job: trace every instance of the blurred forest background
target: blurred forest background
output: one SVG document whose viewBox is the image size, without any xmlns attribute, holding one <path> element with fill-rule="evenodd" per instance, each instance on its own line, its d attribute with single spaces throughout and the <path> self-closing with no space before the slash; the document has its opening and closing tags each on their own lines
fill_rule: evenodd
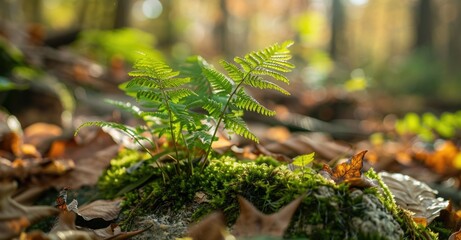
<svg viewBox="0 0 461 240">
<path fill-rule="evenodd" d="M 7 52 L 21 51 L 27 64 L 47 66 L 47 71 L 57 71 L 60 83 L 66 77 L 107 90 L 106 82 L 119 83 L 126 80 L 126 73 L 139 50 L 155 52 L 169 63 L 181 62 L 190 55 L 199 54 L 214 63 L 221 58 L 228 59 L 284 40 L 293 39 L 296 70 L 291 76 L 293 83 L 288 89 L 298 99 L 291 107 L 310 110 L 304 113 L 326 121 L 344 117 L 370 118 L 370 112 L 380 112 L 374 117 L 382 119 L 391 112 L 400 116 L 408 111 L 441 113 L 460 109 L 461 97 L 461 87 L 459 61 L 461 57 L 461 2 L 456 0 L 288 0 L 284 1 L 274 0 L 167 0 L 98 0 L 0 0 L 0 32 L 2 47 Z M 324 107 L 315 112 L 315 105 L 331 96 L 337 100 L 334 104 L 345 102 L 346 95 L 356 97 L 354 101 L 373 102 L 362 104 L 344 116 L 337 112 L 350 110 L 339 105 L 330 109 Z M 92 64 L 83 63 L 75 64 L 76 60 L 72 57 L 51 53 L 49 49 L 57 49 L 90 59 Z M 18 88 L 6 79 L 12 75 L 4 62 L 1 71 L 2 89 Z M 22 69 L 18 74 L 23 78 L 31 73 Z M 73 62 L 72 66 L 59 64 L 66 59 Z M 78 101 L 79 88 L 75 88 L 74 93 Z M 93 78 L 106 79 L 98 84 Z M 41 46 L 40 51 L 30 46 Z M 280 104 L 289 103 L 281 99 Z"/>
</svg>

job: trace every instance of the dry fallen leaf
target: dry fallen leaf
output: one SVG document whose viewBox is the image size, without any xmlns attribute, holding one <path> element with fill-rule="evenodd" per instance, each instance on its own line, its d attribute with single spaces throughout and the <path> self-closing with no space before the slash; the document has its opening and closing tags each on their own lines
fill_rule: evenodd
<svg viewBox="0 0 461 240">
<path fill-rule="evenodd" d="M 423 222 L 419 219 L 426 219 L 427 224 L 431 223 L 433 219 L 439 216 L 442 210 L 448 206 L 448 201 L 436 197 L 437 191 L 431 189 L 428 185 L 409 176 L 398 173 L 393 173 L 381 172 L 379 175 L 392 193 L 397 204 L 403 208 L 415 213 L 413 220 Z"/>
<path fill-rule="evenodd" d="M 73 237 L 83 236 L 87 239 L 108 240 L 116 240 L 128 239 L 149 229 L 151 226 L 145 229 L 128 232 L 122 232 L 119 226 L 114 223 L 114 222 L 118 217 L 120 210 L 120 204 L 121 200 L 98 200 L 85 205 L 79 209 L 77 206 L 78 202 L 74 199 L 70 204 L 67 204 L 67 189 L 60 190 L 60 193 L 56 200 L 57 207 L 61 210 L 57 222 L 51 231 L 49 236 L 67 234 L 66 238 L 60 238 L 66 240 L 77 239 Z"/>
<path fill-rule="evenodd" d="M 191 226 L 188 230 L 187 236 L 195 240 L 224 240 L 225 238 L 224 234 L 226 229 L 225 219 L 222 212 L 214 212 L 206 217 L 196 224 Z"/>
<path fill-rule="evenodd" d="M 460 152 L 457 146 L 451 141 L 446 141 L 441 144 L 435 146 L 435 152 L 428 152 L 424 150 L 418 149 L 420 150 L 415 151 L 414 156 L 415 158 L 424 162 L 428 166 L 432 169 L 439 174 L 444 175 L 451 174 L 457 170 L 454 166 L 454 161 L 459 153 Z"/>
<path fill-rule="evenodd" d="M 234 226 L 232 234 L 237 237 L 252 237 L 259 236 L 282 237 L 289 224 L 294 213 L 305 196 L 301 196 L 282 208 L 278 212 L 268 215 L 264 214 L 257 209 L 248 201 L 239 195 L 238 199 L 240 207 L 240 214 Z"/>
<path fill-rule="evenodd" d="M 55 188 L 60 189 L 68 186 L 71 189 L 77 189 L 83 186 L 93 185 L 96 184 L 104 169 L 108 167 L 110 163 L 110 160 L 114 158 L 118 152 L 119 148 L 108 134 L 98 129 L 98 132 L 89 140 L 84 144 L 79 144 L 73 139 L 69 140 L 65 142 L 59 141 L 54 142 L 50 151 L 53 154 L 49 157 L 71 159 L 75 162 L 75 168 L 64 175 L 56 179 L 50 183 Z M 59 151 L 56 150 L 56 145 L 63 149 Z"/>
<path fill-rule="evenodd" d="M 118 217 L 119 213 L 121 209 L 120 205 L 121 201 L 119 198 L 115 200 L 99 200 L 95 201 L 83 206 L 78 209 L 78 214 L 81 218 L 77 217 L 76 224 L 81 227 L 96 229 L 104 228 L 110 226 Z"/>
<path fill-rule="evenodd" d="M 46 217 L 55 215 L 59 213 L 57 209 L 47 206 L 36 206 L 30 207 L 22 205 L 18 203 L 14 200 L 11 197 L 17 186 L 16 182 L 0 182 L 0 239 L 10 239 L 19 235 L 25 228 L 41 219 Z"/>
<path fill-rule="evenodd" d="M 337 183 L 348 183 L 351 187 L 360 188 L 375 187 L 378 185 L 373 181 L 366 177 L 362 176 L 361 172 L 363 165 L 363 160 L 364 156 L 367 151 L 363 151 L 353 156 L 346 162 L 341 163 L 332 169 L 326 164 L 324 164 L 322 170 L 318 173 L 326 178 L 333 181 Z"/>
</svg>

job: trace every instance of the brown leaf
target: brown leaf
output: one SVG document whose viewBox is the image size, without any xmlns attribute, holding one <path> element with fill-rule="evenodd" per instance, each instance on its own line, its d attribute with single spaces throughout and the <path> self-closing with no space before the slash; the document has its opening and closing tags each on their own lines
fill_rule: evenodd
<svg viewBox="0 0 461 240">
<path fill-rule="evenodd" d="M 78 213 L 86 220 L 92 220 L 90 219 L 100 218 L 106 221 L 112 221 L 118 218 L 121 209 L 120 205 L 121 201 L 119 198 L 115 200 L 99 200 L 95 201 L 83 206 L 78 209 Z"/>
<path fill-rule="evenodd" d="M 224 240 L 225 238 L 223 234 L 226 228 L 225 220 L 224 216 L 222 212 L 214 212 L 206 217 L 196 224 L 191 226 L 188 230 L 187 236 L 192 238 L 194 240 Z"/>
<path fill-rule="evenodd" d="M 110 237 L 105 238 L 104 240 L 119 240 L 130 239 L 130 238 L 142 233 L 146 231 L 152 227 L 153 225 L 150 226 L 144 229 L 134 231 L 126 232 L 121 232 Z M 117 230 L 120 231 L 120 229 Z M 116 232 L 115 230 L 114 232 Z"/>
<path fill-rule="evenodd" d="M 379 175 L 392 193 L 397 204 L 397 205 L 414 213 L 414 217 L 420 218 L 424 218 L 429 225 L 435 218 L 439 216 L 449 204 L 449 202 L 437 197 L 437 191 L 431 189 L 428 185 L 409 176 L 398 173 L 394 173 L 380 172 Z"/>
<path fill-rule="evenodd" d="M 297 208 L 302 201 L 305 195 L 299 197 L 275 213 L 268 215 L 262 213 L 258 210 L 248 201 L 239 195 L 238 199 L 240 207 L 240 214 L 234 226 L 233 235 L 237 237 L 271 236 L 274 237 L 282 237 L 291 220 L 291 219 Z"/>
<path fill-rule="evenodd" d="M 30 207 L 22 205 L 13 200 L 11 197 L 18 185 L 14 182 L 0 182 L 0 239 L 9 239 L 19 235 L 23 230 L 31 224 L 36 222 L 41 219 L 49 216 L 56 215 L 59 211 L 53 207 L 45 206 L 36 206 Z"/>
<path fill-rule="evenodd" d="M 0 140 L 0 148 L 4 153 L 2 157 L 5 157 L 11 160 L 11 156 L 20 156 L 21 154 L 21 146 L 23 143 L 22 137 L 18 133 L 11 131 L 9 132 L 3 133 Z"/>
<path fill-rule="evenodd" d="M 47 141 L 48 139 L 57 137 L 62 135 L 63 134 L 62 129 L 58 126 L 53 124 L 43 123 L 35 123 L 31 125 L 24 129 L 24 143 L 29 144 L 36 146 L 40 146 L 42 143 Z"/>
<path fill-rule="evenodd" d="M 95 134 L 93 138 L 84 144 L 77 143 L 74 139 L 70 140 L 63 145 L 64 149 L 57 154 L 53 153 L 53 157 L 56 157 L 68 159 L 72 159 L 75 163 L 75 168 L 63 176 L 50 183 L 55 188 L 60 189 L 68 186 L 71 189 L 77 189 L 83 186 L 96 184 L 104 169 L 106 169 L 109 165 L 111 160 L 115 157 L 118 152 L 119 148 L 109 135 L 98 129 L 98 134 Z M 51 151 L 52 153 L 54 151 L 52 146 Z"/>
<path fill-rule="evenodd" d="M 346 162 L 339 164 L 335 168 L 331 169 L 328 165 L 324 164 L 321 173 L 322 175 L 327 176 L 327 178 L 334 180 L 337 183 L 341 183 L 346 181 L 353 182 L 357 183 L 357 179 L 362 178 L 361 172 L 363 165 L 363 160 L 364 156 L 367 151 L 362 151 L 351 158 Z"/>
<path fill-rule="evenodd" d="M 75 222 L 77 214 L 76 213 L 72 211 L 62 210 L 59 215 L 57 223 L 54 225 L 50 232 L 51 233 L 55 233 L 63 231 L 73 230 L 77 230 Z"/>
</svg>

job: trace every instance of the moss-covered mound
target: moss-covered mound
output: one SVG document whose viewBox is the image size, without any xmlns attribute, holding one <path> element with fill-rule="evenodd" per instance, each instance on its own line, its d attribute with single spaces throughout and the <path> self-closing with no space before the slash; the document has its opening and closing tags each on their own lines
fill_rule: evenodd
<svg viewBox="0 0 461 240">
<path fill-rule="evenodd" d="M 142 206 L 136 210 L 145 214 L 151 214 L 159 209 L 179 210 L 194 203 L 199 206 L 192 217 L 196 220 L 216 209 L 224 211 L 230 226 L 235 221 L 239 213 L 236 195 L 242 195 L 264 213 L 273 213 L 301 194 L 307 195 L 298 209 L 286 234 L 286 238 L 317 239 L 436 239 L 435 235 L 427 229 L 415 224 L 405 212 L 396 206 L 387 189 L 377 175 L 371 170 L 365 175 L 380 182 L 381 187 L 361 189 L 354 189 L 345 184 L 338 185 L 327 180 L 310 168 L 294 171 L 267 158 L 249 162 L 241 162 L 229 157 L 212 160 L 202 173 L 198 167 L 193 175 L 174 175 L 167 181 L 161 178 L 160 171 L 147 161 L 140 164 L 139 160 L 142 156 L 132 151 L 125 151 L 112 163 L 112 167 L 101 180 L 99 186 L 110 196 L 123 189 L 122 193 L 136 186 L 143 186 L 125 193 L 127 206 Z"/>
</svg>

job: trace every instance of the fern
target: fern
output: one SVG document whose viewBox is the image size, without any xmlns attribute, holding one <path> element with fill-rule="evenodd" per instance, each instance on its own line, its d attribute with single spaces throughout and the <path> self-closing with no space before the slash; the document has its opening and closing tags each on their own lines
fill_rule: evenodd
<svg viewBox="0 0 461 240">
<path fill-rule="evenodd" d="M 267 109 L 267 108 L 263 106 L 258 102 L 251 96 L 246 93 L 243 89 L 240 89 L 236 94 L 237 97 L 232 104 L 233 104 L 238 108 L 245 110 L 256 112 L 260 114 L 268 116 L 272 116 L 275 115 L 275 111 Z"/>
<path fill-rule="evenodd" d="M 108 127 L 118 129 L 131 137 L 149 153 L 152 154 L 141 142 L 147 140 L 152 146 L 156 145 L 141 134 L 147 131 L 158 137 L 166 136 L 173 148 L 176 173 L 181 173 L 185 169 L 189 174 L 193 174 L 193 159 L 203 158 L 203 168 L 211 154 L 211 149 L 212 142 L 217 140 L 217 131 L 221 124 L 229 133 L 234 133 L 257 142 L 257 137 L 252 133 L 243 119 L 243 115 L 246 110 L 268 116 L 274 116 L 275 112 L 263 106 L 259 102 L 246 92 L 245 88 L 271 89 L 284 94 L 290 94 L 278 84 L 281 83 L 288 84 L 289 80 L 282 74 L 291 71 L 293 65 L 287 61 L 291 58 L 288 48 L 293 42 L 286 42 L 282 44 L 275 44 L 263 50 L 249 53 L 243 57 L 236 57 L 233 64 L 223 60 L 219 62 L 227 74 L 220 72 L 200 56 L 190 57 L 179 71 L 175 71 L 165 63 L 149 55 L 144 56 L 136 62 L 129 74 L 131 80 L 119 86 L 139 103 L 139 107 L 131 104 L 114 101 L 108 101 L 119 108 L 127 111 L 145 121 L 145 126 L 136 128 L 117 123 L 107 122 L 89 122 L 82 125 L 77 129 L 76 134 L 82 127 L 91 126 Z"/>
<path fill-rule="evenodd" d="M 220 93 L 231 93 L 226 97 L 227 99 L 220 109 L 215 108 L 221 105 L 218 104 L 208 104 L 206 110 L 211 114 L 217 112 L 221 112 L 217 119 L 216 127 L 213 133 L 213 138 L 216 136 L 218 127 L 223 120 L 227 130 L 232 131 L 244 137 L 257 142 L 258 140 L 251 132 L 241 118 L 234 114 L 236 109 L 256 112 L 265 115 L 273 115 L 276 113 L 261 105 L 253 98 L 244 92 L 243 87 L 247 86 L 262 89 L 271 89 L 287 95 L 290 93 L 275 83 L 263 78 L 268 76 L 273 80 L 289 84 L 289 80 L 282 74 L 290 71 L 294 66 L 287 61 L 291 59 L 290 51 L 288 49 L 294 42 L 288 41 L 280 45 L 275 44 L 263 50 L 249 53 L 243 57 L 235 57 L 234 60 L 239 66 L 225 61 L 220 61 L 221 66 L 227 71 L 229 77 L 217 71 L 210 70 L 208 66 L 203 64 L 205 74 L 211 84 L 211 87 L 215 87 L 216 83 L 220 83 L 213 100 L 219 97 Z M 205 157 L 205 163 L 211 151 L 211 144 Z M 232 86 L 232 91 L 228 86 L 229 82 Z"/>
</svg>

